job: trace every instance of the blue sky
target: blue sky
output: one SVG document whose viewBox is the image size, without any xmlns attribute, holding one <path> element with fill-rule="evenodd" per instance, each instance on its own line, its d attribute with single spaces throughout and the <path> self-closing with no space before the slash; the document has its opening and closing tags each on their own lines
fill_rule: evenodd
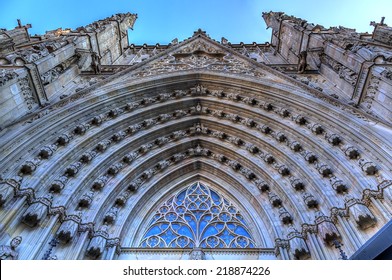
<svg viewBox="0 0 392 280">
<path fill-rule="evenodd" d="M 0 0 L 0 28 L 13 29 L 16 25 L 16 19 L 20 18 L 23 23 L 30 23 L 34 26 L 30 30 L 30 34 L 42 34 L 47 30 L 55 29 L 59 27 L 68 28 L 75 28 L 120 12 L 130 12 L 138 14 L 138 19 L 130 36 L 131 43 L 142 44 L 168 43 L 176 37 L 181 40 L 192 36 L 193 32 L 199 28 L 206 30 L 211 37 L 219 41 L 222 36 L 232 42 L 255 42 L 262 43 L 270 40 L 270 31 L 266 30 L 265 24 L 261 17 L 261 13 L 265 11 L 281 11 L 327 27 L 340 25 L 356 29 L 361 32 L 371 32 L 370 21 L 380 21 L 382 15 L 386 17 L 385 22 L 392 26 L 392 0 L 325 0 L 321 1 L 313 0 L 187 0 L 97 0 L 93 1 L 77 0 L 56 1 L 52 0 Z"/>
</svg>

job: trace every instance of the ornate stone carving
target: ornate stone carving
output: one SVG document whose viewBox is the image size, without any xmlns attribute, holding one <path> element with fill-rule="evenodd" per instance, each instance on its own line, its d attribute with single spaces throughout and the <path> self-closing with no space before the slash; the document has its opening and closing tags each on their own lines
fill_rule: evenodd
<svg viewBox="0 0 392 280">
<path fill-rule="evenodd" d="M 275 139 L 280 142 L 282 142 L 286 140 L 287 138 L 283 132 L 278 132 L 274 134 Z"/>
<path fill-rule="evenodd" d="M 142 126 L 139 124 L 134 124 L 136 125 L 132 125 L 128 127 L 126 131 L 127 131 L 128 134 L 132 134 L 142 129 Z"/>
<path fill-rule="evenodd" d="M 275 193 L 269 192 L 268 195 L 270 203 L 274 206 L 272 207 L 280 207 L 282 205 L 282 201 Z"/>
<path fill-rule="evenodd" d="M 34 159 L 26 162 L 21 166 L 20 171 L 23 175 L 29 175 L 33 173 L 36 169 L 38 167 L 39 161 L 38 159 Z"/>
<path fill-rule="evenodd" d="M 127 190 L 123 192 L 116 198 L 115 202 L 115 206 L 116 205 L 120 207 L 123 207 L 126 203 L 127 200 L 131 194 L 129 190 Z"/>
<path fill-rule="evenodd" d="M 309 125 L 309 127 L 314 134 L 318 135 L 323 133 L 324 131 L 324 130 L 321 124 L 315 123 L 317 124 Z"/>
<path fill-rule="evenodd" d="M 205 95 L 207 94 L 207 87 L 206 89 L 203 85 L 198 84 L 198 85 L 194 86 L 196 87 L 190 88 L 191 94 L 196 96 Z"/>
<path fill-rule="evenodd" d="M 7 82 L 17 77 L 18 77 L 18 75 L 15 71 L 14 69 L 0 69 L 0 87 L 4 86 Z"/>
<path fill-rule="evenodd" d="M 259 148 L 253 144 L 249 143 L 246 143 L 245 146 L 246 149 L 250 152 L 254 154 L 259 152 Z"/>
<path fill-rule="evenodd" d="M 293 120 L 298 124 L 301 125 L 305 125 L 307 121 L 305 117 L 302 115 L 296 115 L 298 116 L 293 116 Z"/>
<path fill-rule="evenodd" d="M 299 55 L 299 59 L 297 72 L 301 74 L 304 73 L 307 65 L 306 58 L 307 60 L 307 52 L 305 51 L 301 51 Z"/>
<path fill-rule="evenodd" d="M 345 197 L 346 205 L 349 209 L 350 214 L 352 215 L 355 221 L 359 227 L 363 230 L 364 230 L 375 225 L 376 223 L 376 218 L 371 212 L 368 207 L 359 200 L 352 197 L 348 195 L 348 196 Z"/>
<path fill-rule="evenodd" d="M 331 185 L 336 192 L 340 194 L 348 191 L 348 188 L 344 182 L 338 178 L 334 176 L 330 178 L 330 181 Z"/>
<path fill-rule="evenodd" d="M 319 236 L 330 246 L 332 246 L 334 241 L 337 240 L 341 240 L 341 236 L 338 230 L 335 225 L 330 218 L 326 216 L 320 211 L 319 210 L 316 214 L 315 223 L 316 223 Z"/>
<path fill-rule="evenodd" d="M 114 164 L 108 168 L 107 174 L 114 176 L 123 168 L 123 164 L 121 163 L 116 163 Z"/>
<path fill-rule="evenodd" d="M 53 154 L 57 149 L 57 145 L 55 144 L 50 144 L 52 145 L 45 146 L 41 149 L 38 155 L 42 158 L 44 159 L 48 159 L 49 157 L 53 155 Z"/>
<path fill-rule="evenodd" d="M 339 135 L 335 134 L 326 134 L 325 137 L 329 143 L 333 145 L 334 146 L 339 145 L 342 141 Z"/>
<path fill-rule="evenodd" d="M 24 100 L 26 104 L 28 109 L 31 110 L 33 109 L 33 106 L 37 104 L 37 99 L 33 90 L 31 86 L 30 85 L 29 79 L 26 77 L 24 78 L 18 79 L 18 81 L 21 91 Z"/>
<path fill-rule="evenodd" d="M 109 177 L 104 175 L 102 176 L 101 176 L 93 182 L 92 189 L 100 191 L 98 190 L 101 190 L 103 188 L 109 179 Z"/>
<path fill-rule="evenodd" d="M 68 177 L 66 176 L 60 176 L 58 179 L 54 180 L 49 189 L 49 191 L 55 193 L 59 193 L 63 188 L 64 190 L 65 185 L 68 180 Z"/>
<path fill-rule="evenodd" d="M 359 153 L 358 149 L 354 148 L 356 147 L 351 146 L 347 146 L 343 148 L 343 150 L 346 156 L 351 159 L 357 159 L 359 157 Z"/>
<path fill-rule="evenodd" d="M 296 191 L 300 191 L 304 190 L 305 187 L 303 182 L 299 179 L 294 177 L 295 176 L 290 176 L 290 178 L 289 179 L 292 186 Z"/>
<path fill-rule="evenodd" d="M 272 131 L 270 127 L 266 125 L 261 125 L 263 126 L 258 126 L 258 129 L 265 134 L 268 134 L 272 132 L 270 131 Z"/>
<path fill-rule="evenodd" d="M 7 200 L 11 198 L 14 194 L 14 189 L 9 185 L 5 183 L 1 182 L 0 185 L 0 207 L 4 205 Z"/>
<path fill-rule="evenodd" d="M 22 222 L 27 225 L 31 227 L 35 227 L 37 225 L 47 216 L 48 212 L 48 208 L 50 205 L 52 201 L 53 197 L 51 194 L 48 194 L 43 197 L 38 199 L 30 205 L 24 213 L 22 217 Z"/>
<path fill-rule="evenodd" d="M 62 223 L 56 234 L 57 239 L 64 244 L 68 243 L 74 238 L 77 233 L 79 225 L 81 222 L 81 212 L 80 212 L 75 215 L 68 215 Z"/>
<path fill-rule="evenodd" d="M 0 260 L 14 260 L 18 259 L 18 253 L 16 250 L 22 241 L 22 237 L 21 236 L 17 236 L 12 239 L 9 246 L 7 245 L 1 245 L 0 248 Z"/>
<path fill-rule="evenodd" d="M 260 191 L 265 192 L 269 191 L 270 189 L 269 185 L 263 180 L 261 179 L 256 179 L 254 182 L 255 185 Z"/>
<path fill-rule="evenodd" d="M 106 150 L 111 143 L 113 141 L 106 139 L 108 140 L 104 140 L 100 142 L 96 145 L 95 150 L 102 153 L 102 152 L 106 151 Z"/>
<path fill-rule="evenodd" d="M 93 198 L 95 194 L 96 193 L 92 190 L 90 190 L 90 191 L 86 193 L 79 199 L 78 206 L 82 208 L 86 208 L 90 206 L 92 202 Z"/>
<path fill-rule="evenodd" d="M 137 158 L 138 154 L 139 153 L 135 151 L 130 153 L 129 153 L 124 156 L 123 158 L 123 162 L 129 164 L 136 158 Z"/>
<path fill-rule="evenodd" d="M 97 115 L 99 116 L 95 116 L 91 121 L 91 124 L 96 126 L 100 126 L 105 119 L 105 116 L 103 115 Z"/>
<path fill-rule="evenodd" d="M 75 127 L 74 132 L 77 135 L 81 135 L 85 134 L 85 133 L 90 127 L 90 125 L 88 124 L 80 124 Z"/>
<path fill-rule="evenodd" d="M 147 143 L 149 144 L 142 145 L 139 149 L 138 151 L 142 154 L 146 153 L 152 149 L 153 149 L 153 146 L 155 146 L 151 143 Z"/>
<path fill-rule="evenodd" d="M 282 224 L 291 224 L 293 220 L 292 216 L 290 215 L 286 209 L 283 206 L 278 209 L 279 215 L 280 220 L 284 223 Z"/>
<path fill-rule="evenodd" d="M 111 207 L 109 211 L 105 214 L 103 222 L 109 224 L 113 224 L 115 221 L 117 217 L 118 211 L 119 209 L 117 207 L 113 206 L 114 207 Z"/>
<path fill-rule="evenodd" d="M 87 164 L 91 162 L 93 158 L 95 158 L 97 154 L 95 151 L 91 151 L 83 153 L 80 159 L 80 162 Z"/>
<path fill-rule="evenodd" d="M 111 139 L 115 142 L 120 142 L 126 135 L 125 133 L 121 131 L 122 132 L 118 132 L 112 135 Z"/>
<path fill-rule="evenodd" d="M 320 57 L 321 61 L 331 68 L 332 69 L 338 74 L 340 78 L 345 80 L 347 82 L 353 86 L 354 86 L 358 78 L 358 74 L 354 71 L 352 70 L 340 63 L 330 57 L 326 55 L 321 55 Z"/>
<path fill-rule="evenodd" d="M 363 171 L 368 175 L 375 175 L 377 171 L 377 166 L 372 162 L 365 159 L 360 159 L 358 163 L 362 170 Z"/>
<path fill-rule="evenodd" d="M 312 194 L 308 193 L 304 193 L 303 195 L 303 199 L 306 205 L 310 208 L 314 208 L 318 207 L 318 203 L 319 204 L 317 200 Z"/>
<path fill-rule="evenodd" d="M 129 185 L 127 189 L 132 192 L 136 191 L 144 182 L 145 181 L 140 178 L 136 178 L 138 179 L 133 180 Z"/>
<path fill-rule="evenodd" d="M 289 249 L 291 253 L 294 257 L 296 259 L 306 259 L 310 258 L 310 252 L 306 243 L 301 233 L 298 232 L 294 227 L 290 227 L 290 230 L 288 236 L 287 234 L 287 238 L 289 242 Z"/>
<path fill-rule="evenodd" d="M 301 144 L 299 142 L 295 141 L 291 142 L 289 145 L 290 149 L 296 152 L 299 152 L 302 148 Z"/>
<path fill-rule="evenodd" d="M 266 153 L 263 157 L 263 159 L 266 163 L 271 164 L 275 162 L 275 157 L 274 159 L 273 155 L 267 153 L 267 155 Z"/>
<path fill-rule="evenodd" d="M 205 254 L 202 250 L 201 248 L 193 248 L 189 255 L 189 260 L 206 260 Z"/>
<path fill-rule="evenodd" d="M 285 165 L 278 165 L 274 166 L 282 176 L 286 176 L 290 174 L 290 172 L 289 168 Z"/>
<path fill-rule="evenodd" d="M 69 143 L 72 138 L 70 135 L 66 134 L 61 134 L 63 135 L 60 135 L 57 139 L 56 143 L 61 146 L 64 146 Z"/>
<path fill-rule="evenodd" d="M 332 175 L 332 170 L 327 164 L 319 163 L 317 165 L 316 163 L 316 168 L 323 177 L 330 177 L 328 176 Z"/>
<path fill-rule="evenodd" d="M 312 163 L 313 163 L 317 160 L 317 156 L 314 153 L 310 151 L 304 151 L 302 154 L 307 162 Z"/>
<path fill-rule="evenodd" d="M 82 166 L 82 163 L 81 162 L 77 162 L 72 164 L 67 168 L 66 169 L 64 174 L 69 177 L 74 177 L 79 171 Z"/>
<path fill-rule="evenodd" d="M 86 255 L 93 259 L 98 259 L 101 255 L 105 249 L 107 242 L 107 240 L 109 236 L 107 230 L 108 232 L 108 225 L 102 225 L 99 229 L 99 230 L 95 232 L 94 236 L 91 240 L 87 248 Z"/>
</svg>

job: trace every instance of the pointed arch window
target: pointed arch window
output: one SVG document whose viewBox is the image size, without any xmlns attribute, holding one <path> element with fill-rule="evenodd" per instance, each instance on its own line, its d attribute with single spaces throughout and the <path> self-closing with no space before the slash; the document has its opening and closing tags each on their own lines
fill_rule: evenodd
<svg viewBox="0 0 392 280">
<path fill-rule="evenodd" d="M 255 248 L 255 243 L 245 222 L 243 217 L 237 207 L 222 196 L 202 183 L 197 182 L 182 190 L 162 204 L 156 212 L 140 243 L 140 247 L 157 248 L 193 248 L 197 247 L 204 248 Z"/>
</svg>

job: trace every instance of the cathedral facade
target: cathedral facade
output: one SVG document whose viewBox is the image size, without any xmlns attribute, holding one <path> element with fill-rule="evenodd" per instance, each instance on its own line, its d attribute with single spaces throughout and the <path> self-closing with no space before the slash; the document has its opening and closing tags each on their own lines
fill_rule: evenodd
<svg viewBox="0 0 392 280">
<path fill-rule="evenodd" d="M 1 259 L 119 259 L 126 260 L 149 259 L 279 259 L 326 259 L 387 258 L 392 255 L 391 242 L 384 236 L 392 231 L 392 29 L 382 21 L 372 23 L 375 31 L 369 34 L 342 27 L 326 28 L 283 13 L 269 12 L 262 15 L 272 34 L 270 43 L 231 43 L 225 37 L 219 42 L 210 38 L 206 32 L 198 30 L 189 38 L 180 42 L 175 38 L 169 45 L 129 45 L 128 31 L 137 19 L 135 14 L 118 14 L 77 29 L 57 29 L 32 37 L 28 32 L 30 26 L 20 23 L 14 30 L 0 30 L 0 231 Z"/>
</svg>

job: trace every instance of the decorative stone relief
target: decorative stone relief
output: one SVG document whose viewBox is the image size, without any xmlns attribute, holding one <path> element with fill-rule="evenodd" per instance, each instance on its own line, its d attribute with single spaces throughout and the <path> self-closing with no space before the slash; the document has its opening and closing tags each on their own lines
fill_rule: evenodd
<svg viewBox="0 0 392 280">
<path fill-rule="evenodd" d="M 93 182 L 92 189 L 99 191 L 102 190 L 105 185 L 109 179 L 109 177 L 104 175 L 102 176 L 101 176 Z"/>
<path fill-rule="evenodd" d="M 300 179 L 293 177 L 295 176 L 290 176 L 289 179 L 292 186 L 296 191 L 303 191 L 305 188 L 304 184 Z"/>
<path fill-rule="evenodd" d="M 313 162 L 317 161 L 317 157 L 313 152 L 309 151 L 303 151 L 305 152 L 301 153 L 304 157 L 306 161 L 310 163 L 315 163 Z"/>
<path fill-rule="evenodd" d="M 330 177 L 328 176 L 332 175 L 332 169 L 326 164 L 321 163 L 317 163 L 316 166 L 316 168 L 323 177 Z"/>
<path fill-rule="evenodd" d="M 30 205 L 24 213 L 22 217 L 22 222 L 30 227 L 34 227 L 37 225 L 47 216 L 48 212 L 48 208 L 50 205 L 52 201 L 53 197 L 51 194 L 48 194 L 43 197 L 38 199 Z"/>
<path fill-rule="evenodd" d="M 348 191 L 348 188 L 344 182 L 338 178 L 334 176 L 330 178 L 330 181 L 331 185 L 336 192 L 340 194 Z"/>
<path fill-rule="evenodd" d="M 57 239 L 64 244 L 68 243 L 74 238 L 77 233 L 79 225 L 81 222 L 81 212 L 80 212 L 75 215 L 68 215 L 62 223 L 56 234 Z"/>
<path fill-rule="evenodd" d="M 284 207 L 281 207 L 278 209 L 280 221 L 281 220 L 285 225 L 290 224 L 292 223 L 293 219 L 292 217 Z"/>
<path fill-rule="evenodd" d="M 342 149 L 347 157 L 351 159 L 356 159 L 358 158 L 360 154 L 358 150 L 358 149 L 354 148 L 356 147 L 350 146 L 346 146 L 342 148 Z"/>
<path fill-rule="evenodd" d="M 363 171 L 367 174 L 365 175 L 375 175 L 377 171 L 377 166 L 372 162 L 365 159 L 360 159 L 358 163 L 362 170 Z"/>
<path fill-rule="evenodd" d="M 312 194 L 308 193 L 304 193 L 303 195 L 303 199 L 306 205 L 310 208 L 317 208 L 319 203 L 318 202 L 317 200 Z"/>
<path fill-rule="evenodd" d="M 79 199 L 78 206 L 82 208 L 86 208 L 90 206 L 92 202 L 93 198 L 95 194 L 96 193 L 92 190 L 86 193 Z"/>
<path fill-rule="evenodd" d="M 306 259 L 310 258 L 310 252 L 306 243 L 301 233 L 298 232 L 295 228 L 291 226 L 290 229 L 289 233 L 287 236 L 287 238 L 289 242 L 289 248 L 290 252 L 294 257 L 295 259 L 299 260 Z"/>
<path fill-rule="evenodd" d="M 14 189 L 9 185 L 5 183 L 1 182 L 0 185 L 0 207 L 4 205 L 8 199 L 9 200 L 12 196 L 13 198 L 14 193 Z"/>
<path fill-rule="evenodd" d="M 29 79 L 26 77 L 24 78 L 18 79 L 18 81 L 24 101 L 27 106 L 28 109 L 31 110 L 33 109 L 33 105 L 34 107 L 37 103 L 37 100 L 35 96 L 32 88 L 30 85 Z"/>
<path fill-rule="evenodd" d="M 265 192 L 269 191 L 270 189 L 270 188 L 266 182 L 264 180 L 260 179 L 256 179 L 254 182 L 255 185 L 260 191 Z"/>
<path fill-rule="evenodd" d="M 109 211 L 105 214 L 103 222 L 110 225 L 111 223 L 112 225 L 115 221 L 116 220 L 119 209 L 117 207 L 113 206 L 114 207 L 111 207 Z"/>
<path fill-rule="evenodd" d="M 346 196 L 345 199 L 347 208 L 348 207 L 349 207 L 349 211 L 350 213 L 353 217 L 356 223 L 362 230 L 366 230 L 366 229 L 375 225 L 376 223 L 376 219 L 367 206 L 361 202 L 361 201 L 350 196 Z"/>
<path fill-rule="evenodd" d="M 18 77 L 18 75 L 15 71 L 14 69 L 0 69 L 0 87 L 4 86 L 7 82 L 17 77 Z"/>
<path fill-rule="evenodd" d="M 18 259 L 18 253 L 16 250 L 22 241 L 22 237 L 21 236 L 17 236 L 12 239 L 9 246 L 7 245 L 1 245 L 0 248 L 0 260 L 14 260 Z"/>
<path fill-rule="evenodd" d="M 70 166 L 66 168 L 64 175 L 68 176 L 69 177 L 74 177 L 79 171 L 82 165 L 82 163 L 81 162 L 77 162 L 70 165 Z"/>
<path fill-rule="evenodd" d="M 49 157 L 53 155 L 53 154 L 57 149 L 58 148 L 56 144 L 51 144 L 53 145 L 44 146 L 40 151 L 38 155 L 42 158 L 44 159 L 48 159 Z"/>
<path fill-rule="evenodd" d="M 107 243 L 107 240 L 109 236 L 107 230 L 108 232 L 108 225 L 102 225 L 95 233 L 93 238 L 91 240 L 87 248 L 86 255 L 93 259 L 98 259 L 104 251 Z"/>
<path fill-rule="evenodd" d="M 50 185 L 49 192 L 58 193 L 63 189 L 64 189 L 65 185 L 67 182 L 69 178 L 66 176 L 60 176 L 58 179 L 54 180 L 52 184 Z"/>
<path fill-rule="evenodd" d="M 321 55 L 320 57 L 321 61 L 331 68 L 332 70 L 338 74 L 340 78 L 345 80 L 347 82 L 353 86 L 355 85 L 358 78 L 358 74 L 354 71 L 352 70 L 340 63 L 330 57 L 326 55 Z"/>
<path fill-rule="evenodd" d="M 335 240 L 341 240 L 341 236 L 338 230 L 335 225 L 330 218 L 326 216 L 320 211 L 319 210 L 316 214 L 315 222 L 317 226 L 318 234 L 322 239 L 325 242 L 330 246 L 332 246 L 333 245 Z"/>
</svg>

